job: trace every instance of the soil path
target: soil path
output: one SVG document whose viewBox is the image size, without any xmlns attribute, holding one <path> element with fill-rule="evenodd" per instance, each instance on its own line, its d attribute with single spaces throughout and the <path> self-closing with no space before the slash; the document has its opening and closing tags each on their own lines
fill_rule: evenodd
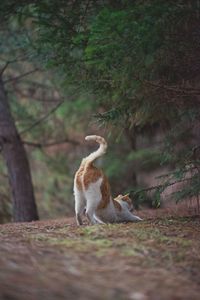
<svg viewBox="0 0 200 300">
<path fill-rule="evenodd" d="M 0 225 L 0 299 L 11 300 L 58 300 L 63 299 L 68 300 L 123 300 L 127 299 L 138 300 L 158 300 L 189 299 L 196 300 L 200 298 L 200 217 L 171 217 L 152 217 L 140 223 L 121 224 L 77 227 L 71 218 L 53 221 Z"/>
</svg>

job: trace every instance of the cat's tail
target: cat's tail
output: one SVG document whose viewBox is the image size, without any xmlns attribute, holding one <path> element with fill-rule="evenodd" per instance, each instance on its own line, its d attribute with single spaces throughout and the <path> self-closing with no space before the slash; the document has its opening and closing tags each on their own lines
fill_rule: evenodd
<svg viewBox="0 0 200 300">
<path fill-rule="evenodd" d="M 107 145 L 107 143 L 104 138 L 96 135 L 88 135 L 90 136 L 86 136 L 85 139 L 87 141 L 94 141 L 98 143 L 100 145 L 98 149 L 85 158 L 84 161 L 85 162 L 91 163 L 99 157 L 106 153 Z"/>
</svg>

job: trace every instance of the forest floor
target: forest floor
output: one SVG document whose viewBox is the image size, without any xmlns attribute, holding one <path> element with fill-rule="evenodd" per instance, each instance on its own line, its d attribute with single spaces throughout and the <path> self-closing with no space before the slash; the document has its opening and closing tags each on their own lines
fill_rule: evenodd
<svg viewBox="0 0 200 300">
<path fill-rule="evenodd" d="M 88 226 L 76 227 L 73 217 L 58 220 L 16 224 L 8 224 L 0 225 L 0 299 L 11 300 L 58 300 L 63 299 L 68 300 L 147 300 L 200 299 L 200 216 L 171 216 L 164 211 L 158 212 L 145 211 L 140 214 L 145 220 L 139 223 Z"/>
</svg>

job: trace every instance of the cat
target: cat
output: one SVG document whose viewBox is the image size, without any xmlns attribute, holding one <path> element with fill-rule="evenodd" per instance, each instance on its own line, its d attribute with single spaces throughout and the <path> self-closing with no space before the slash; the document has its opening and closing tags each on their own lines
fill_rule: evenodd
<svg viewBox="0 0 200 300">
<path fill-rule="evenodd" d="M 94 166 L 93 162 L 102 155 L 106 153 L 107 145 L 105 139 L 99 136 L 95 135 L 90 135 L 85 137 L 85 141 L 94 141 L 99 144 L 99 148 L 88 156 L 82 160 L 81 164 L 78 170 L 75 175 L 74 182 L 75 209 L 76 219 L 77 225 L 83 225 L 82 216 L 85 212 L 88 220 L 90 224 L 102 224 L 109 223 L 130 222 L 141 221 L 141 218 L 132 214 L 133 206 L 132 202 L 128 195 L 120 195 L 113 199 L 110 192 L 110 186 L 108 180 L 104 174 L 103 171 Z"/>
</svg>

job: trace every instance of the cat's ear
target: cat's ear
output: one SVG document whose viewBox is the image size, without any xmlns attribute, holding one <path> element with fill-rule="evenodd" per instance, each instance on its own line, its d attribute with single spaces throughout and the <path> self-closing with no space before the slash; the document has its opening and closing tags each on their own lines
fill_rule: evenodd
<svg viewBox="0 0 200 300">
<path fill-rule="evenodd" d="M 115 200 L 119 200 L 118 199 L 123 197 L 121 194 L 117 196 L 113 199 Z"/>
<path fill-rule="evenodd" d="M 125 196 L 124 194 L 124 197 L 129 197 L 130 195 L 128 192 Z"/>
<path fill-rule="evenodd" d="M 124 201 L 130 202 L 131 200 L 130 196 L 129 198 L 129 193 L 127 194 L 121 197 L 123 198 L 120 198 Z"/>
<path fill-rule="evenodd" d="M 125 200 L 128 198 L 130 199 L 129 194 L 130 193 L 127 194 L 122 196 L 122 199 Z"/>
</svg>

